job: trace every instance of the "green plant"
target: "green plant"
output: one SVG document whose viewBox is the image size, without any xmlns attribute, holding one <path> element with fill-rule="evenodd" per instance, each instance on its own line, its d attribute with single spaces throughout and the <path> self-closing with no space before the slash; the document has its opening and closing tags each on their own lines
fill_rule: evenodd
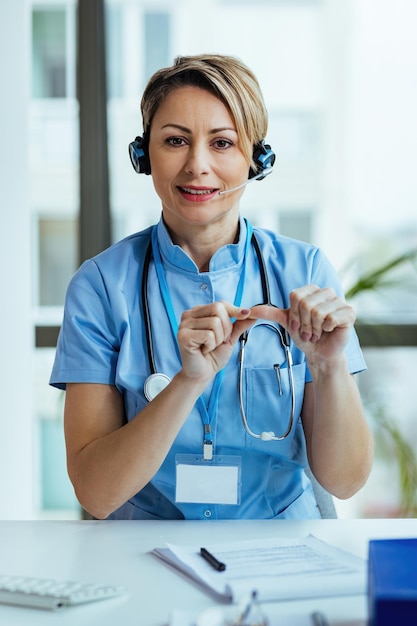
<svg viewBox="0 0 417 626">
<path fill-rule="evenodd" d="M 374 291 L 378 289 L 398 286 L 398 279 L 392 278 L 391 275 L 394 270 L 408 263 L 412 264 L 417 258 L 417 250 L 411 250 L 394 258 L 377 268 L 365 273 L 357 279 L 353 285 L 347 290 L 345 294 L 347 301 L 366 291 Z"/>
<path fill-rule="evenodd" d="M 398 512 L 403 517 L 417 517 L 417 458 L 413 448 L 404 436 L 394 420 L 386 415 L 385 409 L 382 406 L 374 405 L 368 408 L 375 423 L 374 426 L 376 447 L 377 453 L 386 459 L 391 460 L 395 463 L 400 497 Z"/>
<path fill-rule="evenodd" d="M 387 417 L 384 408 L 380 406 L 371 405 L 367 407 L 373 418 L 377 451 L 384 453 L 386 458 L 393 459 L 396 464 L 400 497 L 399 510 L 400 515 L 404 517 L 417 517 L 417 458 L 414 450 L 401 431 L 394 419 Z M 411 263 L 415 268 L 414 263 L 417 259 L 417 248 L 402 254 L 376 268 L 365 273 L 357 279 L 346 292 L 346 299 L 351 300 L 365 292 L 375 291 L 384 288 L 394 288 L 400 286 L 399 277 L 393 277 L 393 272 L 406 264 Z"/>
</svg>

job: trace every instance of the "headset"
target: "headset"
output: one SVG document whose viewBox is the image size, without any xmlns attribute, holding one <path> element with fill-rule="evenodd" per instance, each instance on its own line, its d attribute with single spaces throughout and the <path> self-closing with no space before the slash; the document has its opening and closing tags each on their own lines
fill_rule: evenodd
<svg viewBox="0 0 417 626">
<path fill-rule="evenodd" d="M 151 175 L 151 169 L 148 148 L 148 136 L 146 133 L 143 137 L 137 136 L 133 142 L 129 143 L 129 153 L 131 162 L 134 170 L 139 174 Z"/>
<path fill-rule="evenodd" d="M 275 162 L 276 156 L 268 143 L 267 145 L 263 139 L 262 141 L 255 145 L 253 151 L 253 159 L 256 169 L 252 167 L 250 168 L 248 178 L 257 178 L 257 180 L 263 180 L 267 174 L 267 170 L 269 173 Z"/>
<path fill-rule="evenodd" d="M 271 148 L 272 147 L 263 140 L 254 146 L 253 155 L 253 160 L 255 164 L 255 168 L 251 167 L 248 175 L 248 179 L 254 179 L 261 180 L 270 173 L 277 157 Z M 135 171 L 139 174 L 151 175 L 151 166 L 149 158 L 149 153 L 148 149 L 149 139 L 148 135 L 145 133 L 144 137 L 137 136 L 129 145 L 129 154 L 132 165 Z"/>
</svg>

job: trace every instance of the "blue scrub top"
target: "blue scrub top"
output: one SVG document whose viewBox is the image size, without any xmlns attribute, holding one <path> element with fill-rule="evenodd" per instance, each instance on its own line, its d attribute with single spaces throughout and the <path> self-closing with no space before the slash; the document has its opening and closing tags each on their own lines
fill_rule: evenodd
<svg viewBox="0 0 417 626">
<path fill-rule="evenodd" d="M 202 454 L 203 426 L 199 410 L 195 407 L 179 432 L 161 468 L 147 486 L 111 515 L 111 519 L 210 519 L 315 518 L 320 517 L 310 483 L 303 472 L 307 464 L 305 440 L 300 417 L 305 383 L 312 381 L 303 352 L 292 346 L 292 352 L 296 397 L 294 422 L 290 435 L 282 441 L 262 441 L 249 436 L 243 428 L 239 406 L 237 357 L 240 346 L 236 346 L 235 351 L 225 369 L 217 410 L 212 423 L 214 455 L 236 455 L 241 457 L 241 501 L 235 505 L 200 504 L 175 502 L 175 467 L 177 454 Z M 63 390 L 68 382 L 114 384 L 123 396 L 127 421 L 131 419 L 147 405 L 143 391 L 144 382 L 150 374 L 141 302 L 141 291 L 143 264 L 152 229 L 148 228 L 124 239 L 83 264 L 71 280 L 67 292 L 63 319 L 50 384 Z M 156 227 L 160 251 L 170 295 L 178 322 L 183 311 L 195 306 L 222 300 L 233 301 L 244 260 L 246 233 L 246 220 L 240 219 L 240 237 L 238 243 L 225 245 L 213 255 L 208 272 L 200 273 L 192 259 L 179 246 L 174 245 L 161 219 Z M 251 332 L 245 355 L 243 399 L 250 428 L 255 432 L 274 430 L 278 435 L 286 431 L 291 409 L 286 363 L 280 341 L 266 326 Z M 333 288 L 342 297 L 342 290 L 335 271 L 321 250 L 311 245 L 260 229 L 254 228 L 266 265 L 273 304 L 287 309 L 290 291 L 307 284 Z M 181 366 L 162 299 L 153 261 L 149 269 L 148 296 L 157 371 L 172 378 Z M 248 308 L 263 301 L 261 279 L 255 251 L 251 245 L 247 261 L 245 286 L 241 306 Z M 350 373 L 356 373 L 366 368 L 354 329 L 346 350 Z M 273 366 L 277 362 L 282 368 L 283 396 L 278 393 L 277 376 Z M 208 402 L 211 385 L 203 395 Z"/>
</svg>

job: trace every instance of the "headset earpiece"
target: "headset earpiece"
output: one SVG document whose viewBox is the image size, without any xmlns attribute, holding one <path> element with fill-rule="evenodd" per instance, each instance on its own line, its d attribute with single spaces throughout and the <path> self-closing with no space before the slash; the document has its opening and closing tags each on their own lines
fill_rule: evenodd
<svg viewBox="0 0 417 626">
<path fill-rule="evenodd" d="M 142 173 L 148 175 L 151 173 L 151 169 L 148 150 L 148 141 L 145 133 L 145 137 L 136 137 L 134 141 L 129 144 L 129 153 L 131 162 L 134 169 L 138 174 Z"/>
<path fill-rule="evenodd" d="M 262 141 L 254 146 L 253 155 L 253 159 L 257 168 L 255 169 L 251 167 L 249 171 L 249 179 L 262 174 L 262 170 L 268 170 L 273 167 L 276 159 L 276 155 L 271 148 L 271 146 L 267 144 L 263 141 Z M 265 177 L 259 176 L 258 180 L 261 180 Z"/>
</svg>

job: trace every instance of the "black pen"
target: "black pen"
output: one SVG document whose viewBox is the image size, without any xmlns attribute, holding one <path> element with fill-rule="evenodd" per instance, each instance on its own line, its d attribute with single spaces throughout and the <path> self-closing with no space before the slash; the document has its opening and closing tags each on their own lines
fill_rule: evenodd
<svg viewBox="0 0 417 626">
<path fill-rule="evenodd" d="M 200 553 L 203 558 L 217 571 L 223 571 L 227 568 L 225 564 L 221 562 L 206 549 L 203 547 L 200 549 Z"/>
</svg>

